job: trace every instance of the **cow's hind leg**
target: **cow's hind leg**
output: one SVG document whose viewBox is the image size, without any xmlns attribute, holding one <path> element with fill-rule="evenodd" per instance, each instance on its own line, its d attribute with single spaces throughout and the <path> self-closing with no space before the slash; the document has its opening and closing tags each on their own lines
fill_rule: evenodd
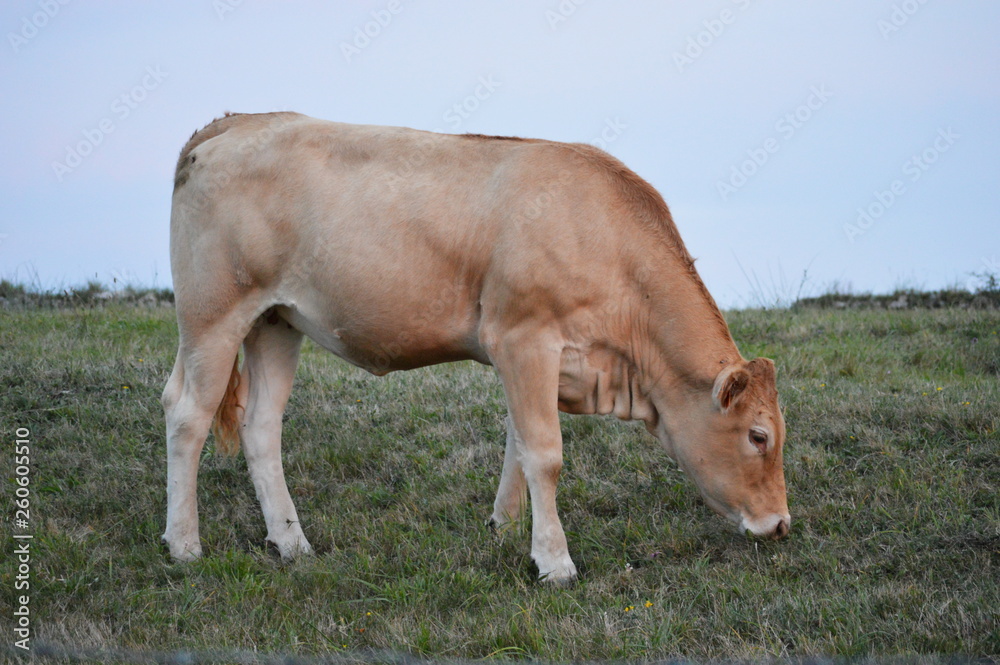
<svg viewBox="0 0 1000 665">
<path fill-rule="evenodd" d="M 510 522 L 518 520 L 522 515 L 527 502 L 527 486 L 518 449 L 518 436 L 511 418 L 508 414 L 506 421 L 507 430 L 506 445 L 501 476 L 492 514 L 489 524 L 495 528 L 502 528 Z"/>
<path fill-rule="evenodd" d="M 530 495 L 532 514 L 532 536 L 531 555 L 538 568 L 540 578 L 550 583 L 563 584 L 571 582 L 577 577 L 577 571 L 568 551 L 567 542 L 556 507 L 556 488 L 562 465 L 562 442 L 558 412 L 558 384 L 560 365 L 560 354 L 557 341 L 549 343 L 537 336 L 528 336 L 527 340 L 511 339 L 501 342 L 491 355 L 503 383 L 509 410 L 511 429 L 514 433 L 508 453 L 515 452 L 514 461 L 519 460 Z M 508 475 L 508 482 L 516 482 L 516 468 L 510 468 L 513 479 Z M 501 487 L 501 499 L 507 499 Z"/>
<path fill-rule="evenodd" d="M 179 561 L 193 560 L 201 555 L 197 508 L 196 488 L 199 458 L 215 413 L 226 392 L 240 344 L 249 327 L 246 317 L 240 317 L 238 312 L 231 312 L 227 316 L 219 317 L 210 325 L 198 327 L 182 323 L 180 344 L 174 368 L 162 395 L 167 433 L 167 524 L 162 539 L 169 548 L 172 558 Z"/>
<path fill-rule="evenodd" d="M 248 391 L 242 438 L 248 468 L 259 499 L 267 528 L 267 541 L 275 546 L 284 560 L 312 551 L 299 523 L 297 514 L 285 482 L 281 458 L 282 417 L 291 391 L 302 339 L 302 334 L 274 315 L 261 318 L 244 342 L 245 357 L 242 379 Z"/>
</svg>

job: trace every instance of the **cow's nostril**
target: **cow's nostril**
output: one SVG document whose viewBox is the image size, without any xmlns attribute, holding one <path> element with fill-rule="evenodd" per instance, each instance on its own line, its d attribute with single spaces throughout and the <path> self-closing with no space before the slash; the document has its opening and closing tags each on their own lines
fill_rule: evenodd
<svg viewBox="0 0 1000 665">
<path fill-rule="evenodd" d="M 775 538 L 778 539 L 784 538 L 789 532 L 789 526 L 786 520 L 781 519 L 775 528 L 774 535 Z"/>
</svg>

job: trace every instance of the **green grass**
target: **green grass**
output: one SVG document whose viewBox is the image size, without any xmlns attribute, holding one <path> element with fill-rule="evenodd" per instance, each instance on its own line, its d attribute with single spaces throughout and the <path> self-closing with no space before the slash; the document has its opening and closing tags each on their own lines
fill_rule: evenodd
<svg viewBox="0 0 1000 665">
<path fill-rule="evenodd" d="M 205 557 L 194 564 L 171 564 L 159 544 L 165 513 L 165 452 L 160 393 L 172 364 L 177 337 L 172 308 L 105 307 L 0 311 L 0 410 L 5 446 L 18 426 L 32 429 L 33 626 L 38 640 L 70 645 L 146 649 L 234 649 L 307 654 L 373 648 L 438 657 L 572 659 L 638 659 L 675 656 L 718 659 L 811 654 L 1000 654 L 1000 312 L 988 310 L 729 312 L 727 318 L 744 355 L 776 358 L 787 425 L 786 470 L 794 528 L 783 542 L 748 541 L 705 507 L 692 486 L 639 425 L 592 417 L 563 417 L 566 463 L 557 500 L 582 582 L 564 591 L 535 582 L 526 524 L 495 537 L 485 526 L 501 468 L 504 435 L 501 387 L 490 368 L 462 362 L 375 379 L 307 343 L 286 418 L 284 456 L 288 482 L 316 556 L 284 566 L 264 548 L 265 528 L 243 460 L 216 456 L 211 441 L 202 457 L 199 493 Z M 4 607 L 14 607 L 13 571 L 4 558 L 0 593 Z M 14 464 L 4 465 L 4 514 L 9 515 Z"/>
</svg>

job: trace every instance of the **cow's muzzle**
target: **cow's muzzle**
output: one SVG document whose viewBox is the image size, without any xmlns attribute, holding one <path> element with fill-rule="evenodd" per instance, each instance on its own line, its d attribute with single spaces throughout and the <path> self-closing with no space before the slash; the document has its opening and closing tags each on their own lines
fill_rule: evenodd
<svg viewBox="0 0 1000 665">
<path fill-rule="evenodd" d="M 774 514 L 763 518 L 755 520 L 750 520 L 744 517 L 741 521 L 740 526 L 740 530 L 748 535 L 760 538 L 777 540 L 786 537 L 790 531 L 791 519 L 790 515 L 786 514 Z"/>
</svg>

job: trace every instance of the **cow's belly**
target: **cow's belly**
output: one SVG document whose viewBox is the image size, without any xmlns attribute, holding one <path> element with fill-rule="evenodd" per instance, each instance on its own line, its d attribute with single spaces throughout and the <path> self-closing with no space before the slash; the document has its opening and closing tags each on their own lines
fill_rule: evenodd
<svg viewBox="0 0 1000 665">
<path fill-rule="evenodd" d="M 470 359 L 489 364 L 489 359 L 479 343 L 478 308 L 471 306 L 456 292 L 434 296 L 431 290 L 423 297 L 414 297 L 412 292 L 394 289 L 389 285 L 370 285 L 359 291 L 348 286 L 331 291 L 312 289 L 285 300 L 288 304 L 278 309 L 279 315 L 322 347 L 355 365 L 378 375 L 440 363 Z"/>
</svg>

